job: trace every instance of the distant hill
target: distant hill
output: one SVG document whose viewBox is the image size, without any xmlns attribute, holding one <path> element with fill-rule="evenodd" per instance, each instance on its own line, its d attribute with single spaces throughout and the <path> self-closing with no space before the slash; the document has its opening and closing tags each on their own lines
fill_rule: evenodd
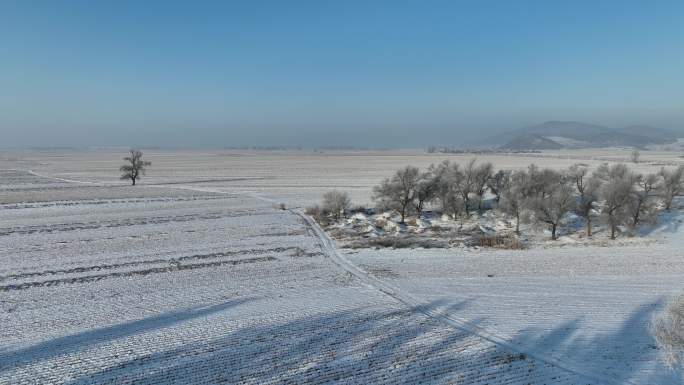
<svg viewBox="0 0 684 385">
<path fill-rule="evenodd" d="M 634 125 L 621 128 L 612 128 L 588 123 L 569 121 L 549 121 L 533 126 L 525 127 L 498 135 L 496 139 L 498 143 L 503 143 L 499 148 L 509 150 L 536 150 L 576 148 L 625 147 L 644 148 L 649 145 L 674 143 L 682 135 L 670 130 L 643 125 Z"/>
</svg>

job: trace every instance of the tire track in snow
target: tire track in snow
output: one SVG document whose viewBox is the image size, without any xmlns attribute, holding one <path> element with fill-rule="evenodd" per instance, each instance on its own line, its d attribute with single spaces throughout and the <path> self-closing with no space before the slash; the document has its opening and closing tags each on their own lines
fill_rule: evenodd
<svg viewBox="0 0 684 385">
<path fill-rule="evenodd" d="M 69 183 L 83 184 L 90 185 L 106 185 L 103 183 L 86 181 L 82 181 L 62 178 L 41 174 L 29 169 L 30 170 L 27 170 L 28 173 L 34 176 L 39 177 L 56 180 Z"/>
</svg>

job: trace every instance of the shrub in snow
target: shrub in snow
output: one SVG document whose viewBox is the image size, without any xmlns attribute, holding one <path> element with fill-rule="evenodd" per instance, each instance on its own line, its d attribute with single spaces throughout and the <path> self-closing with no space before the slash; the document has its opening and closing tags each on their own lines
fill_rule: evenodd
<svg viewBox="0 0 684 385">
<path fill-rule="evenodd" d="M 349 210 L 351 203 L 349 196 L 346 193 L 334 190 L 327 192 L 323 195 L 323 200 L 322 207 L 324 211 L 330 213 L 335 220 L 339 220 L 341 216 L 346 216 L 346 212 Z"/>
<path fill-rule="evenodd" d="M 665 310 L 655 321 L 653 325 L 653 333 L 658 344 L 665 352 L 666 361 L 671 365 L 679 364 L 684 365 L 684 294 L 677 297 L 667 305 Z"/>
<path fill-rule="evenodd" d="M 483 235 L 476 238 L 473 244 L 481 247 L 490 247 L 494 248 L 505 249 L 520 250 L 525 249 L 525 245 L 514 237 L 507 236 L 487 235 Z"/>
<path fill-rule="evenodd" d="M 317 218 L 321 216 L 322 211 L 320 207 L 321 206 L 315 205 L 314 206 L 310 206 L 305 208 L 305 214 L 310 216 L 314 218 Z"/>
</svg>

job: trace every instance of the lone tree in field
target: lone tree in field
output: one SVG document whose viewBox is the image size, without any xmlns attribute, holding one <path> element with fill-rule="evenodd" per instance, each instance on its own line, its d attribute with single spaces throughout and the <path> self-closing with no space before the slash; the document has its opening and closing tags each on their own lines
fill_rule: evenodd
<svg viewBox="0 0 684 385">
<path fill-rule="evenodd" d="M 420 173 L 417 167 L 407 166 L 399 170 L 390 178 L 383 180 L 380 185 L 374 188 L 374 192 L 373 199 L 378 202 L 378 207 L 382 209 L 391 209 L 397 211 L 400 215 L 402 225 L 405 221 L 405 218 L 415 199 L 416 192 L 420 179 Z"/>
<path fill-rule="evenodd" d="M 130 156 L 124 157 L 126 164 L 120 167 L 120 171 L 123 173 L 121 177 L 122 180 L 126 180 L 130 179 L 132 181 L 132 185 L 135 186 L 136 180 L 140 178 L 140 175 L 145 175 L 145 167 L 150 166 L 151 162 L 142 160 L 143 153 L 138 150 L 130 150 Z"/>
<path fill-rule="evenodd" d="M 335 220 L 339 220 L 341 216 L 344 216 L 349 209 L 351 202 L 347 194 L 339 191 L 334 190 L 327 192 L 323 195 L 323 210 L 331 214 Z"/>
</svg>

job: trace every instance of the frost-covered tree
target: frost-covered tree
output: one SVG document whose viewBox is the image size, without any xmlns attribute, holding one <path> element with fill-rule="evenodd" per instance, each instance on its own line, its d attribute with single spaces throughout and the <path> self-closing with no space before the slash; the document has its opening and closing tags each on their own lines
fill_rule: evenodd
<svg viewBox="0 0 684 385">
<path fill-rule="evenodd" d="M 475 191 L 477 170 L 476 159 L 471 159 L 462 170 L 463 178 L 461 178 L 458 190 L 460 194 L 463 201 L 463 205 L 466 215 L 470 213 L 470 195 Z"/>
<path fill-rule="evenodd" d="M 437 166 L 431 165 L 426 172 L 420 173 L 418 183 L 416 187 L 414 203 L 413 204 L 418 216 L 421 215 L 425 205 L 433 200 L 437 196 L 444 170 Z"/>
<path fill-rule="evenodd" d="M 493 169 L 493 165 L 488 162 L 479 165 L 474 168 L 473 185 L 473 189 L 478 199 L 478 211 L 482 212 L 483 208 L 483 202 L 484 196 L 488 189 L 489 182 L 492 177 Z"/>
<path fill-rule="evenodd" d="M 451 215 L 455 220 L 464 210 L 462 195 L 460 189 L 463 184 L 464 174 L 461 170 L 459 165 L 448 161 L 444 161 L 435 168 L 441 176 L 438 185 L 436 195 L 440 203 L 443 214 Z"/>
<path fill-rule="evenodd" d="M 629 218 L 629 212 L 627 209 L 633 196 L 634 176 L 624 164 L 617 164 L 610 166 L 604 163 L 596 170 L 595 175 L 603 180 L 603 184 L 600 192 L 600 196 L 602 201 L 601 212 L 610 228 L 610 238 L 615 239 L 617 227 L 627 222 Z"/>
<path fill-rule="evenodd" d="M 501 193 L 501 199 L 499 203 L 499 209 L 515 218 L 516 222 L 516 234 L 520 235 L 520 223 L 525 207 L 526 202 L 525 187 L 528 182 L 528 174 L 524 171 L 517 171 L 510 175 L 510 183 L 508 183 Z"/>
<path fill-rule="evenodd" d="M 527 183 L 525 187 L 525 195 L 529 198 L 544 198 L 550 194 L 556 187 L 556 186 L 562 182 L 563 175 L 557 171 L 549 168 L 539 169 L 535 164 L 531 164 L 528 168 L 527 175 L 528 173 Z"/>
<path fill-rule="evenodd" d="M 662 168 L 659 174 L 662 178 L 659 188 L 661 196 L 665 205 L 666 210 L 670 210 L 674 199 L 676 196 L 681 195 L 684 190 L 684 166 L 680 166 L 675 169 L 670 169 Z"/>
<path fill-rule="evenodd" d="M 324 211 L 331 214 L 335 220 L 339 220 L 341 216 L 345 216 L 351 204 L 351 201 L 347 193 L 335 190 L 324 193 L 323 198 L 322 207 Z"/>
<path fill-rule="evenodd" d="M 580 165 L 572 165 L 568 172 L 568 176 L 575 187 L 577 194 L 577 204 L 575 210 L 576 214 L 585 219 L 586 229 L 586 236 L 592 237 L 592 222 L 594 215 L 594 210 L 599 198 L 599 192 L 601 185 L 601 180 L 597 177 L 588 175 L 588 167 Z"/>
<path fill-rule="evenodd" d="M 684 293 L 669 303 L 663 313 L 653 322 L 653 333 L 658 344 L 662 348 L 666 355 L 666 361 L 672 365 L 679 364 L 684 366 Z"/>
<path fill-rule="evenodd" d="M 130 156 L 128 156 L 123 158 L 126 163 L 119 168 L 122 173 L 121 180 L 131 180 L 134 187 L 138 179 L 140 179 L 140 176 L 145 174 L 146 167 L 151 165 L 151 162 L 142 160 L 143 153 L 139 150 L 132 149 L 134 150 L 130 150 Z"/>
<path fill-rule="evenodd" d="M 631 225 L 634 229 L 642 220 L 647 219 L 651 220 L 655 218 L 655 206 L 652 198 L 652 192 L 656 189 L 659 182 L 659 177 L 655 174 L 651 174 L 643 175 L 639 174 L 634 176 L 635 187 L 632 191 L 632 197 L 630 202 L 627 207 L 628 212 L 631 218 Z"/>
<path fill-rule="evenodd" d="M 510 182 L 511 174 L 511 170 L 499 170 L 498 172 L 494 173 L 488 181 L 487 185 L 489 189 L 495 196 L 495 200 L 498 204 L 500 202 L 503 192 L 507 189 Z"/>
<path fill-rule="evenodd" d="M 380 185 L 374 188 L 373 198 L 381 209 L 390 209 L 395 211 L 401 215 L 401 223 L 404 223 L 408 211 L 414 201 L 417 188 L 419 183 L 420 173 L 417 167 L 407 166 L 399 170 L 390 178 L 383 180 Z"/>
<path fill-rule="evenodd" d="M 575 200 L 572 187 L 567 183 L 567 179 L 557 172 L 549 169 L 544 169 L 541 173 L 544 177 L 545 184 L 542 189 L 543 193 L 529 198 L 528 205 L 533 214 L 534 219 L 539 222 L 547 224 L 551 231 L 551 239 L 557 240 L 557 230 L 564 216 L 569 212 L 575 208 Z"/>
</svg>

